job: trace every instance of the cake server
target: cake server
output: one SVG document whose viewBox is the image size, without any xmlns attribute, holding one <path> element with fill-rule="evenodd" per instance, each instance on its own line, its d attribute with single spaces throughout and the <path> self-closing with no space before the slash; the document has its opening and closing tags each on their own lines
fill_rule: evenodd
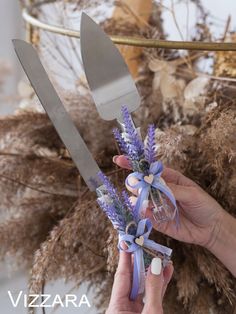
<svg viewBox="0 0 236 314">
<path fill-rule="evenodd" d="M 107 120 L 112 120 L 116 119 L 121 123 L 121 109 L 124 105 L 131 113 L 140 106 L 141 99 L 133 79 L 125 62 L 121 54 L 116 46 L 100 27 L 89 16 L 82 12 L 80 33 L 81 49 L 81 53 L 85 74 L 97 109 L 102 119 Z"/>
<path fill-rule="evenodd" d="M 96 162 L 92 156 L 71 118 L 65 109 L 50 80 L 42 64 L 36 51 L 32 45 L 22 40 L 13 40 L 13 44 L 17 55 L 24 70 L 34 90 L 47 113 L 58 134 L 68 150 L 81 175 L 91 191 L 96 191 L 98 198 L 106 198 L 107 202 L 112 201 L 109 197 L 109 191 L 102 185 L 98 175 L 100 170 Z M 159 244 L 158 246 L 159 250 L 164 260 L 163 263 L 167 260 L 169 260 L 172 250 Z"/>
<path fill-rule="evenodd" d="M 91 191 L 95 191 L 101 184 L 97 175 L 100 170 L 97 164 L 79 133 L 69 114 L 65 109 L 43 66 L 36 51 L 32 45 L 22 40 L 14 39 L 13 43 L 16 53 L 23 68 L 33 88 L 61 139 L 70 153 L 71 157 L 87 185 Z"/>
</svg>

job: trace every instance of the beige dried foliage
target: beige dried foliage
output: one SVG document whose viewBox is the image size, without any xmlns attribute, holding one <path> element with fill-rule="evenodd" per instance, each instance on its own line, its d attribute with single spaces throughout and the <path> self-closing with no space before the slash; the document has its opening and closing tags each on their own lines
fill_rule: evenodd
<svg viewBox="0 0 236 314">
<path fill-rule="evenodd" d="M 185 80 L 176 78 L 176 73 L 177 65 L 176 61 L 167 61 L 155 59 L 154 59 L 149 62 L 149 69 L 155 73 L 153 81 L 153 89 L 155 90 L 160 89 L 163 99 L 163 101 L 168 101 L 176 98 L 180 98 L 182 95 L 185 85 Z"/>
<path fill-rule="evenodd" d="M 73 93 L 64 91 L 61 96 L 64 101 L 65 105 L 69 112 L 72 118 L 76 124 L 79 130 L 81 135 L 91 151 L 95 156 L 99 156 L 100 154 L 104 152 L 109 155 L 114 152 L 114 142 L 112 134 L 112 128 L 115 127 L 116 123 L 115 121 L 105 121 L 101 119 L 98 113 L 95 105 L 87 89 L 87 92 L 83 95 L 78 95 L 77 93 Z M 96 130 L 96 132 L 93 131 Z M 106 134 L 106 136 L 103 135 Z"/>
<path fill-rule="evenodd" d="M 182 172 L 186 171 L 187 165 L 188 165 L 188 161 L 191 155 L 195 149 L 196 144 L 194 135 L 197 129 L 194 125 L 185 125 L 181 126 L 179 125 L 175 125 L 164 131 L 157 128 L 155 133 L 156 145 L 156 150 L 157 158 L 161 159 L 165 165 L 173 168 Z"/>
<path fill-rule="evenodd" d="M 232 212 L 236 213 L 235 202 L 236 198 L 235 187 L 235 180 L 236 174 L 235 170 L 236 160 L 236 140 L 235 136 L 236 132 L 236 105 L 232 104 L 230 107 L 227 105 L 219 106 L 208 113 L 202 126 L 197 135 L 198 145 L 198 160 L 196 160 L 195 168 L 204 170 L 202 171 L 197 171 L 201 181 L 208 177 L 205 184 L 216 199 L 224 206 Z"/>
<path fill-rule="evenodd" d="M 206 98 L 204 95 L 206 94 L 207 88 L 206 90 L 208 83 L 209 85 L 209 78 L 202 76 L 198 76 L 198 77 L 190 81 L 187 85 L 184 90 L 183 112 L 185 116 L 192 116 L 195 114 L 204 110 L 204 107 Z"/>
<path fill-rule="evenodd" d="M 0 225 L 0 258 L 2 259 L 11 256 L 17 255 L 19 266 L 26 265 L 31 266 L 33 254 L 39 247 L 42 242 L 45 241 L 52 227 L 62 218 L 64 214 L 72 204 L 73 201 L 69 197 L 61 196 L 56 198 L 52 196 L 46 196 L 39 198 L 24 199 L 21 204 L 17 208 L 17 212 L 13 215 L 5 220 Z"/>
<path fill-rule="evenodd" d="M 165 296 L 163 300 L 163 309 L 165 314 L 171 314 L 175 313 L 188 314 L 190 313 L 188 309 L 184 307 L 183 303 L 182 301 L 178 299 L 178 292 L 175 279 L 172 279 L 167 288 L 167 290 Z"/>
<path fill-rule="evenodd" d="M 165 125 L 169 126 L 173 123 L 199 125 L 201 117 L 204 115 L 205 109 L 205 104 L 207 100 L 207 89 L 210 79 L 202 75 L 197 77 L 193 69 L 190 71 L 184 63 L 188 61 L 188 67 L 189 65 L 190 59 L 186 58 L 184 62 L 182 57 L 168 61 L 156 58 L 151 59 L 148 65 L 149 68 L 154 74 L 152 85 L 153 91 L 159 91 L 159 94 L 162 100 L 161 108 L 163 117 L 169 117 L 170 121 L 165 121 Z M 190 75 L 183 75 L 183 73 L 187 73 Z M 192 63 L 191 67 L 193 67 Z"/>
<path fill-rule="evenodd" d="M 189 308 L 189 313 L 194 314 L 210 313 L 219 314 L 224 312 L 219 312 L 216 305 L 215 304 L 214 296 L 212 292 L 212 289 L 203 285 L 204 286 L 200 286 L 199 292 L 194 299 L 194 301 Z"/>
<path fill-rule="evenodd" d="M 109 236 L 107 240 L 107 244 L 104 250 L 104 251 L 107 255 L 107 271 L 113 274 L 115 273 L 117 267 L 118 261 L 119 256 L 117 247 L 118 239 L 117 231 L 111 226 L 110 225 L 109 232 Z"/>
<path fill-rule="evenodd" d="M 18 183 L 24 190 L 28 187 L 32 187 L 32 190 L 51 195 L 62 195 L 74 197 L 77 197 L 78 193 L 77 186 L 77 181 L 78 171 L 71 162 L 35 156 L 35 155 L 28 156 L 18 155 L 3 155 L 0 158 L 0 162 L 1 170 L 0 175 L 5 181 L 9 180 L 11 186 L 12 181 L 16 184 Z"/>
<path fill-rule="evenodd" d="M 188 262 L 185 258 L 183 265 L 180 268 L 177 275 L 176 276 L 178 279 L 177 283 L 178 293 L 178 299 L 182 301 L 184 306 L 188 305 L 190 300 L 199 293 L 199 285 L 201 280 L 201 276 L 199 272 L 199 270 L 196 264 L 195 260 L 192 259 L 192 257 L 188 256 Z"/>
<path fill-rule="evenodd" d="M 214 284 L 216 288 L 217 292 L 223 293 L 224 297 L 227 298 L 231 303 L 235 297 L 233 287 L 234 282 L 230 274 L 225 268 L 223 264 L 207 251 L 200 247 L 198 247 L 193 250 L 192 248 L 192 255 L 197 264 L 198 270 L 210 284 Z"/>
<path fill-rule="evenodd" d="M 78 283 L 90 279 L 94 285 L 101 286 L 101 276 L 105 281 L 106 275 L 107 254 L 104 253 L 109 235 L 108 222 L 104 214 L 96 204 L 97 202 L 85 200 L 81 204 L 82 198 L 71 214 L 67 215 L 51 232 L 47 240 L 41 244 L 40 249 L 36 251 L 30 278 L 30 285 L 29 290 L 33 293 L 37 293 L 41 291 L 44 282 L 60 277 L 66 278 Z"/>
<path fill-rule="evenodd" d="M 220 51 L 215 53 L 214 73 L 217 76 L 223 76 L 235 78 L 236 76 L 236 69 L 235 71 L 236 65 L 236 59 L 235 52 L 231 51 Z M 232 32 L 226 39 L 227 42 L 231 42 L 235 43 L 236 41 L 236 32 Z"/>
<path fill-rule="evenodd" d="M 54 157 L 59 155 L 64 146 L 61 142 L 55 130 L 47 116 L 42 113 L 29 112 L 21 114 L 9 116 L 6 120 L 4 117 L 0 119 L 0 147 L 1 151 L 6 151 L 7 153 L 27 155 L 33 154 L 37 155 L 42 156 Z"/>
</svg>

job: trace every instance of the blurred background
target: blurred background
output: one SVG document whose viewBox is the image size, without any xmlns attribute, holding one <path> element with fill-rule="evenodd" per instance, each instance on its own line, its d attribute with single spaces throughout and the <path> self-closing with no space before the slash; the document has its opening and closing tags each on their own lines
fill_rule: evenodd
<svg viewBox="0 0 236 314">
<path fill-rule="evenodd" d="M 21 14 L 20 3 L 16 0 L 11 1 L 5 0 L 0 0 L 1 7 L 0 14 L 1 25 L 0 34 L 1 43 L 0 48 L 0 62 L 5 65 L 6 71 L 10 73 L 6 78 L 2 93 L 10 97 L 9 102 L 4 104 L 0 103 L 0 114 L 7 114 L 12 112 L 16 108 L 17 103 L 12 102 L 12 97 L 16 97 L 18 83 L 23 74 L 18 61 L 15 56 L 15 52 L 12 48 L 11 38 L 25 38 L 25 29 Z M 194 32 L 193 28 L 198 17 L 196 6 L 190 1 L 185 0 L 181 1 L 175 1 L 175 10 L 176 22 L 170 12 L 164 8 L 162 15 L 164 22 L 164 28 L 168 39 L 173 40 L 188 40 Z M 236 27 L 236 2 L 233 0 L 228 0 L 216 2 L 213 0 L 202 0 L 201 2 L 204 8 L 209 15 L 208 20 L 214 38 L 219 38 L 223 35 L 228 18 L 230 17 L 230 22 L 229 31 L 235 31 Z M 80 13 L 75 11 L 71 13 L 65 12 L 64 19 L 62 16 L 58 17 L 58 8 L 48 5 L 46 9 L 47 13 L 47 20 L 57 25 L 65 25 L 75 29 L 79 28 Z M 95 17 L 99 20 L 103 20 L 107 17 L 111 16 L 112 10 L 109 5 L 103 4 L 104 0 L 96 4 L 98 12 Z M 172 0 L 156 1 L 161 3 L 167 8 L 171 7 Z M 63 84 L 71 84 L 71 82 L 68 83 L 67 74 L 61 69 L 63 73 Z M 78 76 L 82 73 L 81 69 L 78 64 Z M 53 66 L 60 69 L 60 63 Z M 69 21 L 66 21 L 67 13 Z M 204 70 L 209 69 L 207 65 Z M 175 26 L 177 21 L 178 28 Z M 71 75 L 69 81 L 73 78 Z M 99 9 L 101 10 L 99 14 Z M 93 10 L 91 10 L 93 15 Z"/>
</svg>

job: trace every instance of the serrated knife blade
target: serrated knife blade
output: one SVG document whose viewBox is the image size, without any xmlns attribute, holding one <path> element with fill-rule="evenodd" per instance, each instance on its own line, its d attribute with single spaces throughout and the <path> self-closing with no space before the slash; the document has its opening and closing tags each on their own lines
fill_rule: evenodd
<svg viewBox="0 0 236 314">
<path fill-rule="evenodd" d="M 48 115 L 56 130 L 69 152 L 81 175 L 91 191 L 95 191 L 101 184 L 100 180 L 98 179 L 97 175 L 100 170 L 96 162 L 91 154 L 68 113 L 65 109 L 42 64 L 36 51 L 31 44 L 19 39 L 16 39 L 12 41 L 19 60 L 31 84 L 41 103 Z"/>
</svg>

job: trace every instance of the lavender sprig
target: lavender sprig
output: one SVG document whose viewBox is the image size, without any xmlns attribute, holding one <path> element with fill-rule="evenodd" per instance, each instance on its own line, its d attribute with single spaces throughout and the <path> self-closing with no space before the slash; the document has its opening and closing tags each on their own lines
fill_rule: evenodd
<svg viewBox="0 0 236 314">
<path fill-rule="evenodd" d="M 136 160 L 137 159 L 135 150 L 134 150 L 128 142 L 123 138 L 122 134 L 119 129 L 115 128 L 114 130 L 113 128 L 113 133 L 116 140 L 122 152 L 123 153 L 127 156 L 130 161 Z"/>
<path fill-rule="evenodd" d="M 122 136 L 122 135 L 119 129 L 118 128 L 114 128 L 113 131 L 114 136 L 122 152 L 126 154 L 127 155 L 129 155 L 130 152 L 128 144 L 126 142 Z"/>
<path fill-rule="evenodd" d="M 117 210 L 115 206 L 111 203 L 112 204 L 106 203 L 106 202 L 99 199 L 98 198 L 98 203 L 99 205 L 103 210 L 109 219 L 112 223 L 115 229 L 117 229 L 121 231 L 125 231 L 126 225 L 123 215 L 117 213 Z"/>
<path fill-rule="evenodd" d="M 129 150 L 130 154 L 132 151 L 132 159 L 139 160 L 141 159 L 144 153 L 144 146 L 142 141 L 136 129 L 133 124 L 131 116 L 127 108 L 126 107 L 122 107 L 122 115 L 124 126 L 124 134 L 127 139 L 127 143 L 129 146 Z"/>
<path fill-rule="evenodd" d="M 138 222 L 138 217 L 135 212 L 134 210 L 135 208 L 131 203 L 131 201 L 130 201 L 128 193 L 126 191 L 122 191 L 122 195 L 123 201 L 127 209 L 127 220 L 130 221 L 134 220 L 134 221 Z"/>
<path fill-rule="evenodd" d="M 101 172 L 98 175 L 104 185 L 105 191 L 104 195 L 98 199 L 98 203 L 100 206 L 104 211 L 113 224 L 115 228 L 124 231 L 127 224 L 134 219 L 133 217 L 132 210 L 133 210 L 132 206 L 130 202 L 128 202 L 128 194 L 126 197 L 124 193 L 122 194 L 123 198 L 120 197 L 117 190 L 107 177 Z"/>
<path fill-rule="evenodd" d="M 104 173 L 100 171 L 98 174 L 98 176 L 101 180 L 106 189 L 107 193 L 111 199 L 115 202 L 119 203 L 119 201 L 120 201 L 118 196 L 118 192 L 114 185 L 112 184 L 108 178 Z"/>
<path fill-rule="evenodd" d="M 153 163 L 155 160 L 155 128 L 153 124 L 148 127 L 147 138 L 147 142 L 145 148 L 145 160 L 149 162 L 149 164 Z"/>
</svg>

